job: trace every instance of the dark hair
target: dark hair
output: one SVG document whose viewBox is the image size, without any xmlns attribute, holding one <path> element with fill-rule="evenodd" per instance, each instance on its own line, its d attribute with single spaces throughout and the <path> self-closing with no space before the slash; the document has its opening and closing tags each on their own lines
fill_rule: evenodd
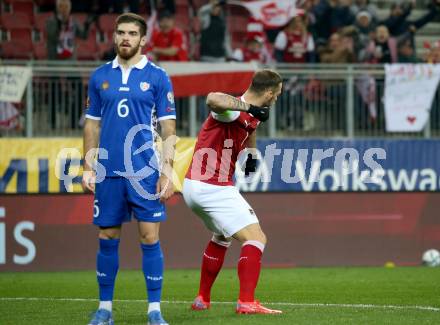
<svg viewBox="0 0 440 325">
<path fill-rule="evenodd" d="M 147 25 L 145 19 L 139 15 L 132 13 L 125 13 L 117 17 L 116 22 L 116 27 L 121 24 L 124 23 L 133 23 L 137 25 L 140 29 L 140 32 L 141 36 L 145 36 L 147 31 Z"/>
<path fill-rule="evenodd" d="M 253 92 L 260 94 L 268 90 L 272 90 L 278 87 L 279 84 L 282 83 L 282 79 L 280 75 L 276 72 L 268 69 L 264 69 L 256 72 L 253 77 L 251 85 L 249 89 Z"/>
<path fill-rule="evenodd" d="M 158 21 L 162 20 L 164 18 L 174 18 L 174 14 L 170 11 L 166 9 L 165 9 L 158 11 Z"/>
</svg>

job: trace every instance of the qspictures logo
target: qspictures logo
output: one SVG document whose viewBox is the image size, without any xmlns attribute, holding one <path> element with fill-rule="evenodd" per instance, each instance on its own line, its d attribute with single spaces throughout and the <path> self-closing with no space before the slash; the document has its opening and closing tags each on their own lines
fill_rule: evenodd
<svg viewBox="0 0 440 325">
<path fill-rule="evenodd" d="M 32 263 L 36 256 L 36 247 L 32 240 L 26 237 L 23 233 L 25 231 L 35 231 L 35 224 L 30 221 L 21 221 L 14 225 L 11 232 L 7 232 L 6 229 L 5 218 L 7 217 L 6 212 L 6 208 L 0 206 L 0 266 L 11 263 L 18 265 L 26 265 Z M 25 254 L 19 254 L 15 252 L 12 252 L 11 260 L 8 260 L 6 243 L 9 236 L 12 236 L 16 243 L 22 246 L 25 250 Z"/>
</svg>

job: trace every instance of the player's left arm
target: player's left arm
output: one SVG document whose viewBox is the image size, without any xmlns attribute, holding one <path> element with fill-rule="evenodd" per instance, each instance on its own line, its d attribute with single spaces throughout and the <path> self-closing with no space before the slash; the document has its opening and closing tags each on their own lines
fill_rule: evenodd
<svg viewBox="0 0 440 325">
<path fill-rule="evenodd" d="M 157 193 L 160 193 L 160 201 L 164 202 L 174 194 L 174 186 L 172 182 L 174 155 L 176 140 L 176 120 L 174 96 L 171 81 L 165 72 L 161 74 L 159 81 L 160 86 L 156 95 L 156 104 L 158 121 L 159 121 L 161 129 L 162 147 L 162 163 L 161 174 L 156 187 Z"/>
<path fill-rule="evenodd" d="M 175 119 L 166 119 L 160 121 L 161 130 L 162 146 L 162 167 L 161 174 L 158 181 L 157 186 L 157 193 L 161 193 L 160 197 L 160 201 L 164 202 L 171 197 L 174 193 L 174 186 L 172 181 L 173 171 L 174 156 L 175 152 L 176 138 L 176 123 Z"/>
</svg>

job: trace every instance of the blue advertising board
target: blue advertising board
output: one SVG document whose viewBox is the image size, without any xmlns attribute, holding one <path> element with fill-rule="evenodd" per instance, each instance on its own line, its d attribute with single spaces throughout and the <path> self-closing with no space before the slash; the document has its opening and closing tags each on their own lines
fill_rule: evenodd
<svg viewBox="0 0 440 325">
<path fill-rule="evenodd" d="M 236 172 L 236 184 L 243 191 L 297 191 L 301 192 L 362 191 L 438 191 L 440 187 L 440 140 L 405 140 L 371 139 L 331 140 L 320 139 L 288 140 L 260 139 L 257 145 L 260 153 L 258 171 L 249 177 L 245 177 L 240 170 Z M 243 157 L 239 163 L 243 164 Z"/>
</svg>

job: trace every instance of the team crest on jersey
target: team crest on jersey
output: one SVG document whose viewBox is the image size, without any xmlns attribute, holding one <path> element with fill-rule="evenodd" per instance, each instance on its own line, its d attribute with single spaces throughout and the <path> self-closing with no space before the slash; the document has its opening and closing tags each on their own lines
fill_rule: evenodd
<svg viewBox="0 0 440 325">
<path fill-rule="evenodd" d="M 104 81 L 102 84 L 102 86 L 101 86 L 103 90 L 107 90 L 109 87 L 109 82 L 108 81 Z"/>
<path fill-rule="evenodd" d="M 168 92 L 167 94 L 167 98 L 170 103 L 173 104 L 174 102 L 174 96 L 172 92 Z"/>
<path fill-rule="evenodd" d="M 146 91 L 150 88 L 150 84 L 146 82 L 141 82 L 140 85 L 140 89 L 145 92 Z"/>
</svg>

